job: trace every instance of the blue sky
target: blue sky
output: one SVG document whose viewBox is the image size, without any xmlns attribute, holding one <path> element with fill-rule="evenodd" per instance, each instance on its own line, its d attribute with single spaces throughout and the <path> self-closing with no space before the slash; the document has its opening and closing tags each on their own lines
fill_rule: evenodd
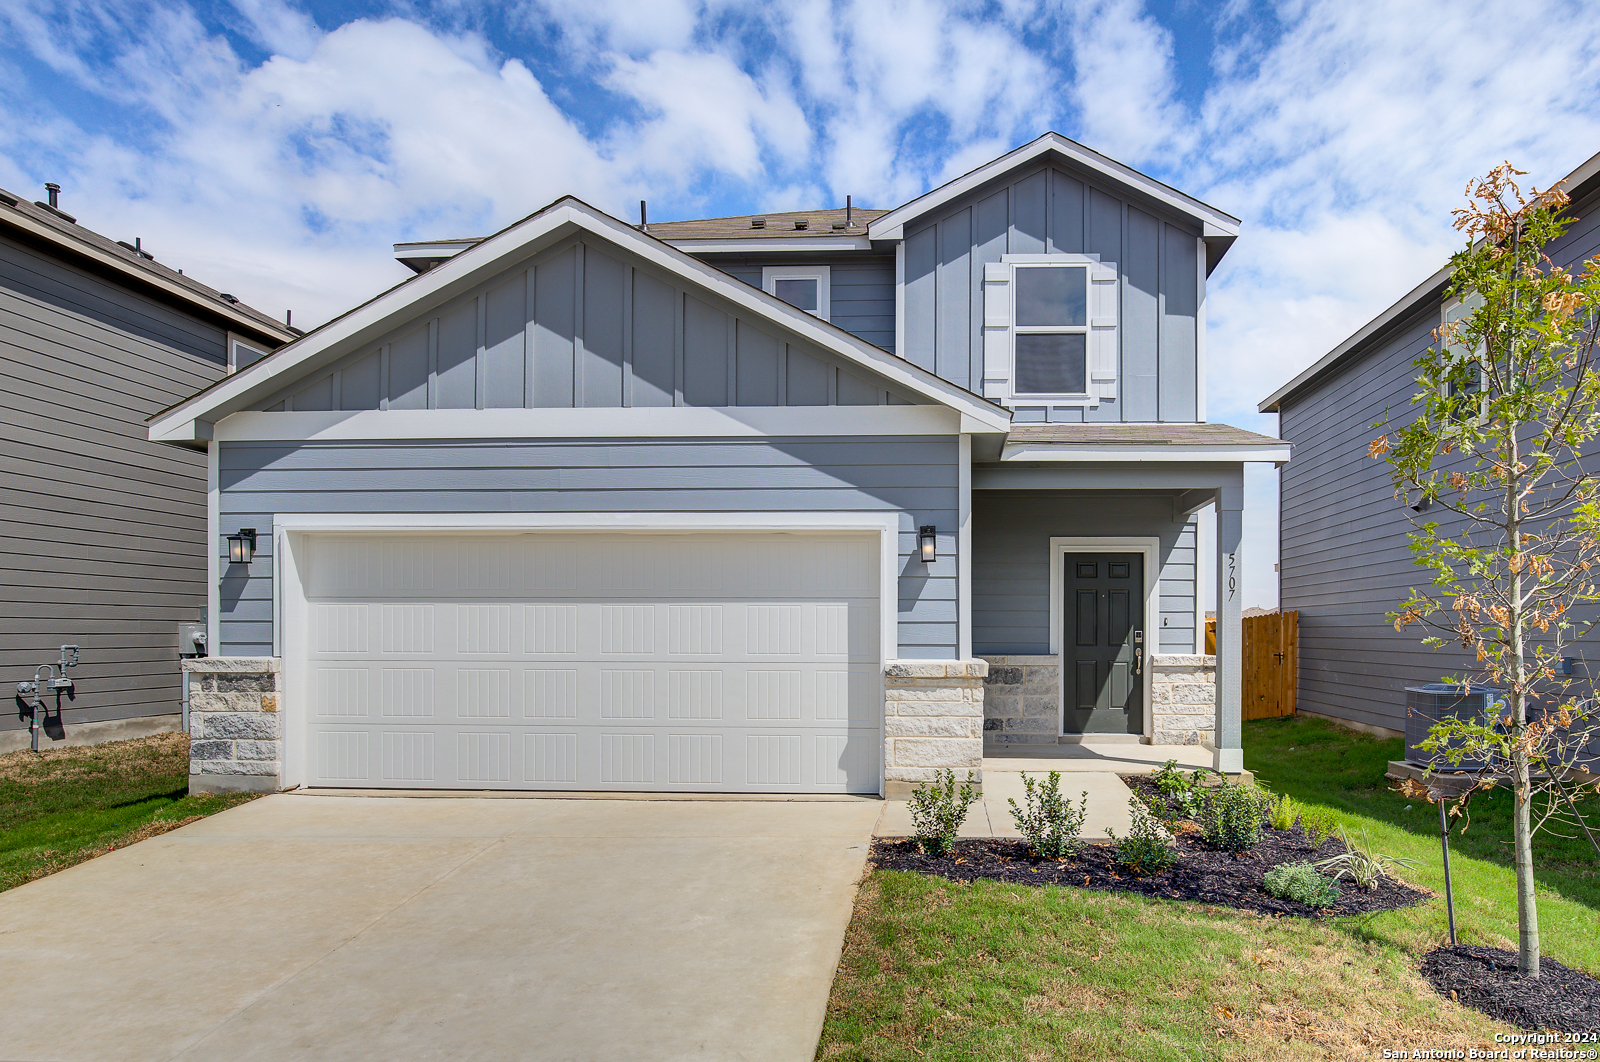
<svg viewBox="0 0 1600 1062">
<path fill-rule="evenodd" d="M 489 232 L 568 192 L 629 218 L 646 197 L 654 220 L 822 205 L 893 205 L 1053 128 L 1244 219 L 1244 233 L 1212 280 L 1209 296 L 1210 418 L 1271 432 L 1255 403 L 1442 264 L 1457 243 L 1448 218 L 1469 178 L 1508 158 L 1545 185 L 1600 150 L 1600 30 L 1581 4 L 1562 0 L 1284 0 L 1280 3 L 1108 0 L 698 2 L 694 0 L 537 0 L 297 4 L 288 0 L 0 1 L 0 186 L 41 198 L 44 180 L 62 184 L 64 205 L 89 226 L 120 239 L 138 236 L 163 259 L 275 315 L 293 308 L 297 326 L 320 322 L 407 275 L 389 254 L 393 241 Z M 1245 572 L 1247 603 L 1272 603 L 1276 485 L 1263 471 L 1251 477 Z"/>
</svg>

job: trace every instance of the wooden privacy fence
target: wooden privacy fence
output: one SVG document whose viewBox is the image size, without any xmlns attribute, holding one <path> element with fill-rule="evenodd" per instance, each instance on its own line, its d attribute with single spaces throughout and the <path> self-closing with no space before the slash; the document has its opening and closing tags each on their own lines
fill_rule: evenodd
<svg viewBox="0 0 1600 1062">
<path fill-rule="evenodd" d="M 1287 611 L 1243 618 L 1242 624 L 1243 673 L 1242 678 L 1242 718 L 1246 720 L 1287 716 L 1295 713 L 1298 672 L 1298 611 Z M 1206 619 L 1205 649 L 1208 654 L 1215 654 L 1215 619 Z"/>
</svg>

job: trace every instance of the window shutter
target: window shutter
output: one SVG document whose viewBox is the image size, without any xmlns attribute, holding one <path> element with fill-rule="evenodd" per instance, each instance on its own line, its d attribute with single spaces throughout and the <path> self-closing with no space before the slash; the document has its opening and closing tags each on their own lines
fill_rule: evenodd
<svg viewBox="0 0 1600 1062">
<path fill-rule="evenodd" d="M 1102 262 L 1091 266 L 1089 315 L 1090 331 L 1088 347 L 1089 357 L 1089 379 L 1088 388 L 1092 404 L 1101 399 L 1115 399 L 1117 395 L 1118 341 L 1118 270 L 1115 263 Z"/>
<path fill-rule="evenodd" d="M 1010 289 L 1011 267 L 1001 263 L 986 263 L 984 268 L 983 291 L 984 322 L 983 327 L 983 394 L 987 397 L 1008 398 L 1009 394 L 1011 354 L 1010 350 L 1011 306 Z"/>
</svg>

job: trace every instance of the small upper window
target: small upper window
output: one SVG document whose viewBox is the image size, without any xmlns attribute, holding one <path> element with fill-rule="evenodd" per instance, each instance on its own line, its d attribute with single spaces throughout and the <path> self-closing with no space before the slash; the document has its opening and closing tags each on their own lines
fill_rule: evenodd
<svg viewBox="0 0 1600 1062">
<path fill-rule="evenodd" d="M 826 320 L 830 318 L 830 268 L 825 266 L 779 267 L 769 266 L 763 268 L 763 290 L 789 304 Z"/>
<path fill-rule="evenodd" d="M 254 344 L 248 342 L 236 336 L 230 335 L 228 343 L 228 369 L 231 373 L 245 368 L 266 357 L 270 352 Z"/>
</svg>

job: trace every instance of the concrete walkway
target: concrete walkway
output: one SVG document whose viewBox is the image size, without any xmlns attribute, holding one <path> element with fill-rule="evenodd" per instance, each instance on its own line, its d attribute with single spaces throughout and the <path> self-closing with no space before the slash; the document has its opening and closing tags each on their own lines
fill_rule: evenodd
<svg viewBox="0 0 1600 1062">
<path fill-rule="evenodd" d="M 1025 792 L 1021 777 L 1024 772 L 1043 781 L 1050 771 L 1061 772 L 1060 792 L 1075 804 L 1087 798 L 1087 808 L 1081 836 L 1090 841 L 1106 841 L 1108 827 L 1124 837 L 1132 824 L 1128 801 L 1132 792 L 1118 775 L 1152 773 L 1168 760 L 1174 759 L 1185 769 L 1210 765 L 1212 753 L 1198 746 L 1155 746 L 1131 744 L 1109 745 L 1042 745 L 987 747 L 983 758 L 983 797 L 971 807 L 959 835 L 963 837 L 1020 837 L 1007 799 L 1024 806 Z M 908 837 L 914 832 L 905 800 L 887 801 L 874 835 L 880 837 Z"/>
<path fill-rule="evenodd" d="M 9 987 L 0 998 L 0 1057 L 10 1062 L 57 1060 L 501 1060 L 811 1060 L 880 801 L 717 801 L 438 799 L 280 795 L 265 798 L 0 895 L 0 965 Z"/>
</svg>

